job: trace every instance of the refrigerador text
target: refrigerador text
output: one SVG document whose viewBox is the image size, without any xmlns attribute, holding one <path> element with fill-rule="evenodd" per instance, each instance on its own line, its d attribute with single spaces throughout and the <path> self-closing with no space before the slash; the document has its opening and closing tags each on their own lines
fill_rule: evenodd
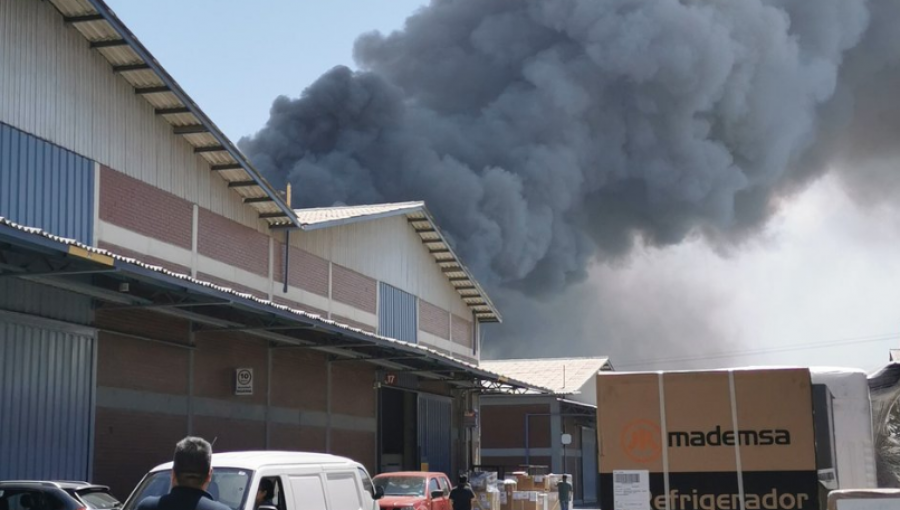
<svg viewBox="0 0 900 510">
<path fill-rule="evenodd" d="M 676 447 L 732 446 L 739 445 L 744 446 L 791 445 L 790 431 L 782 429 L 748 430 L 728 431 L 722 431 L 721 426 L 717 426 L 714 430 L 707 432 L 698 431 L 668 432 L 668 444 L 669 448 Z"/>
</svg>

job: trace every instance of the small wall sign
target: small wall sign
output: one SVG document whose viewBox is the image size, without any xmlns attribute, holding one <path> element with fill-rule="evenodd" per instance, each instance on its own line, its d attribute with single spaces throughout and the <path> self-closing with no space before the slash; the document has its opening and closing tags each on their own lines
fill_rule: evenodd
<svg viewBox="0 0 900 510">
<path fill-rule="evenodd" d="M 237 368 L 235 372 L 235 395 L 253 395 L 253 368 Z"/>
</svg>

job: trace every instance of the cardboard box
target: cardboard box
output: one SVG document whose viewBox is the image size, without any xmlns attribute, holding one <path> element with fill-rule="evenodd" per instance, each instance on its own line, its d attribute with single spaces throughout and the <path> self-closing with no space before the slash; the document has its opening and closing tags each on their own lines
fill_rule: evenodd
<svg viewBox="0 0 900 510">
<path fill-rule="evenodd" d="M 501 504 L 500 493 L 495 490 L 491 491 L 475 491 L 476 499 L 474 507 L 473 505 L 473 510 L 501 510 Z"/>
<path fill-rule="evenodd" d="M 742 479 L 746 508 L 792 508 L 796 510 L 819 509 L 810 374 L 808 369 L 730 370 L 659 373 L 601 373 L 597 378 L 599 459 L 601 508 L 665 508 L 668 500 L 670 508 L 740 508 L 738 478 Z M 668 469 L 663 468 L 664 451 Z M 669 493 L 664 492 L 667 478 Z"/>
<path fill-rule="evenodd" d="M 488 489 L 496 486 L 498 479 L 498 474 L 495 472 L 475 472 L 470 475 L 469 482 L 474 491 L 487 491 Z"/>
<path fill-rule="evenodd" d="M 517 491 L 530 491 L 534 489 L 534 482 L 531 476 L 524 472 L 516 472 L 512 474 L 515 476 L 517 484 Z"/>
<path fill-rule="evenodd" d="M 535 491 L 517 491 L 513 493 L 513 510 L 543 510 L 544 501 L 541 499 L 542 493 Z"/>
</svg>

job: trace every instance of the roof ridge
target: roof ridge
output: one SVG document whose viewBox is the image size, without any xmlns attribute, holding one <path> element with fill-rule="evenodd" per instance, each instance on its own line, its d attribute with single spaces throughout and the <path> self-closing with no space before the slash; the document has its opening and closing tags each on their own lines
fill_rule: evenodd
<svg viewBox="0 0 900 510">
<path fill-rule="evenodd" d="M 491 363 L 495 362 L 499 363 L 510 362 L 537 361 L 575 361 L 584 360 L 609 361 L 609 356 L 604 356 L 590 357 L 587 356 L 583 357 L 576 357 L 554 358 L 513 358 L 490 360 L 481 359 L 481 363 Z"/>
<path fill-rule="evenodd" d="M 307 208 L 295 208 L 294 211 L 303 211 L 307 212 L 312 211 L 319 211 L 339 209 L 358 209 L 378 207 L 397 207 L 402 206 L 417 207 L 421 207 L 425 205 L 425 201 L 407 201 L 403 202 L 391 202 L 367 204 L 348 205 L 338 206 L 338 205 Z"/>
</svg>

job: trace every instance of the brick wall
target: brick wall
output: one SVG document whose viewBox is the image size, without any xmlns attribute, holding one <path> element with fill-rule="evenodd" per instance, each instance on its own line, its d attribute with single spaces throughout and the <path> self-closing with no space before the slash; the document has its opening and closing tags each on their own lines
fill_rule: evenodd
<svg viewBox="0 0 900 510">
<path fill-rule="evenodd" d="M 288 285 L 326 297 L 328 296 L 329 274 L 329 264 L 327 260 L 295 247 L 290 247 L 288 279 Z M 284 243 L 276 243 L 274 257 L 275 265 L 273 275 L 276 282 L 284 282 Z"/>
<path fill-rule="evenodd" d="M 199 210 L 198 237 L 198 253 L 228 264 L 262 276 L 268 276 L 269 244 L 269 237 L 243 225 L 202 208 Z"/>
<path fill-rule="evenodd" d="M 195 369 L 194 391 L 197 396 L 244 403 L 265 405 L 268 363 L 267 354 L 267 341 L 237 333 L 206 332 L 196 334 Z M 254 383 L 253 396 L 238 396 L 234 394 L 235 369 L 240 367 L 253 368 Z"/>
<path fill-rule="evenodd" d="M 208 416 L 195 416 L 193 420 L 193 434 L 200 436 L 211 442 L 215 440 L 213 452 L 221 452 L 255 450 L 265 450 L 265 423 L 261 421 L 256 421 Z"/>
<path fill-rule="evenodd" d="M 191 203 L 162 190 L 104 166 L 101 169 L 99 215 L 100 219 L 138 233 L 187 249 L 192 249 L 192 227 L 193 207 Z"/>
<path fill-rule="evenodd" d="M 179 395 L 188 393 L 189 352 L 185 348 L 146 341 L 100 331 L 99 336 L 97 359 L 97 386 L 149 391 Z"/>
<path fill-rule="evenodd" d="M 451 321 L 452 333 L 453 342 L 468 347 L 473 347 L 473 325 L 471 321 L 461 318 L 454 314 Z"/>
<path fill-rule="evenodd" d="M 377 328 L 368 324 L 362 323 L 349 318 L 334 314 L 333 313 L 331 319 L 342 324 L 356 328 L 367 332 L 374 333 L 376 332 Z"/>
<path fill-rule="evenodd" d="M 376 417 L 376 392 L 373 388 L 375 377 L 375 369 L 372 365 L 356 362 L 341 362 L 332 364 L 332 412 L 336 413 L 362 417 Z"/>
<path fill-rule="evenodd" d="M 271 448 L 274 450 L 288 450 L 314 452 L 320 452 L 324 453 L 326 449 L 326 430 L 321 427 L 302 427 L 290 425 L 278 424 L 272 425 L 271 438 Z"/>
<path fill-rule="evenodd" d="M 371 432 L 351 431 L 333 429 L 331 433 L 332 454 L 348 457 L 363 464 L 370 473 L 377 473 L 375 464 L 376 434 Z"/>
<path fill-rule="evenodd" d="M 370 313 L 376 313 L 377 305 L 377 281 L 340 265 L 332 264 L 332 299 Z"/>
<path fill-rule="evenodd" d="M 133 258 L 147 264 L 156 265 L 177 273 L 189 275 L 191 274 L 190 268 L 186 266 L 181 265 L 158 258 L 143 254 L 108 242 L 100 241 L 98 247 L 109 251 L 121 256 Z"/>
<path fill-rule="evenodd" d="M 327 411 L 327 398 L 324 390 L 327 376 L 325 356 L 305 349 L 286 349 L 278 349 L 273 355 L 273 374 L 272 405 L 279 407 L 287 407 L 310 411 Z"/>
<path fill-rule="evenodd" d="M 446 311 L 419 298 L 419 329 L 423 331 L 437 336 L 444 339 L 450 339 L 450 314 Z"/>
<path fill-rule="evenodd" d="M 124 500 L 146 472 L 157 465 L 171 460 L 175 444 L 186 435 L 188 430 L 186 417 L 135 412 L 98 407 L 96 411 L 93 477 L 92 482 L 110 486 L 112 491 L 119 499 Z"/>
<path fill-rule="evenodd" d="M 229 288 L 238 292 L 250 294 L 261 299 L 268 299 L 268 293 L 258 289 L 253 288 L 226 280 L 207 273 L 199 272 L 197 274 L 197 279 L 209 282 L 220 286 Z"/>
<path fill-rule="evenodd" d="M 486 405 L 483 401 L 480 407 L 481 443 L 481 448 L 525 448 L 525 420 L 527 414 L 545 414 L 550 412 L 549 405 Z M 529 439 L 528 443 L 530 448 L 543 448 L 550 447 L 550 416 L 531 416 L 529 423 Z"/>
<path fill-rule="evenodd" d="M 128 310 L 121 310 L 100 308 L 95 311 L 95 327 L 144 336 L 155 339 L 171 341 L 187 345 L 190 338 L 190 325 L 188 321 L 147 310 L 132 309 Z"/>
</svg>

